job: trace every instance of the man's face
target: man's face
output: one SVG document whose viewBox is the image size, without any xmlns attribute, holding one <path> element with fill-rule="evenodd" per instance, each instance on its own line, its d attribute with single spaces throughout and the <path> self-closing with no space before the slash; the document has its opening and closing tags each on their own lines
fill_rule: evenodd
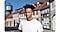
<svg viewBox="0 0 60 32">
<path fill-rule="evenodd" d="M 33 13 L 31 8 L 26 8 L 25 13 L 27 19 L 28 17 L 28 19 L 32 17 L 32 13 Z"/>
</svg>

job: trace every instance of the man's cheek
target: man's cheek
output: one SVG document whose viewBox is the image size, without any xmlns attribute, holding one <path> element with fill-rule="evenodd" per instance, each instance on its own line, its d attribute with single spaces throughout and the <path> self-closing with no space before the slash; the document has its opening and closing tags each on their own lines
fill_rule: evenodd
<svg viewBox="0 0 60 32">
<path fill-rule="evenodd" d="M 27 16 L 30 17 L 31 14 L 29 12 Z"/>
</svg>

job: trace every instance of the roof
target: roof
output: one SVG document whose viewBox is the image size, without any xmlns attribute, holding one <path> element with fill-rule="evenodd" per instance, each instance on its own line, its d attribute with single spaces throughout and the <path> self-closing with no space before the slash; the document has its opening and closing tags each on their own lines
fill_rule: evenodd
<svg viewBox="0 0 60 32">
<path fill-rule="evenodd" d="M 6 20 L 8 18 L 13 18 L 13 14 L 12 13 L 5 16 Z"/>
<path fill-rule="evenodd" d="M 41 11 L 49 8 L 49 4 L 47 7 L 47 5 L 43 7 L 39 10 Z"/>
<path fill-rule="evenodd" d="M 43 1 L 39 2 L 39 5 L 40 3 L 43 3 L 43 4 L 41 4 L 41 6 L 37 7 L 33 10 L 36 11 L 42 8 L 43 6 L 46 5 L 46 0 L 43 0 Z M 23 9 L 21 11 L 20 8 L 17 9 L 18 13 L 24 13 L 24 10 Z M 32 4 L 37 4 L 37 2 L 30 4 L 31 6 Z M 23 8 L 23 7 L 22 7 Z"/>
</svg>

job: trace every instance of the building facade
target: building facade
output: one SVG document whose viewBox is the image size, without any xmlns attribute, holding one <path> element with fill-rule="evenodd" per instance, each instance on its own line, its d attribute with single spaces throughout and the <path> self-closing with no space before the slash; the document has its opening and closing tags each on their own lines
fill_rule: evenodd
<svg viewBox="0 0 60 32">
<path fill-rule="evenodd" d="M 43 28 L 51 29 L 51 30 L 55 30 L 55 21 L 53 19 L 55 14 L 55 1 L 45 1 L 45 0 L 43 0 L 39 2 L 36 2 L 29 5 L 33 5 L 35 7 L 35 9 L 34 8 L 33 15 L 32 15 L 33 18 L 39 21 L 39 22 L 41 22 L 41 24 L 42 24 Z M 24 7 L 16 9 L 16 11 L 14 13 L 12 13 L 12 16 L 9 18 L 6 19 L 6 23 L 8 22 L 8 24 L 5 25 L 6 27 L 16 27 L 17 26 L 17 23 L 20 23 L 20 21 L 22 21 L 22 20 L 26 20 L 26 17 L 24 13 L 25 11 Z M 11 15 L 11 14 L 10 14 Z M 12 17 L 12 18 L 11 18 Z M 9 24 L 10 23 L 10 24 Z"/>
</svg>

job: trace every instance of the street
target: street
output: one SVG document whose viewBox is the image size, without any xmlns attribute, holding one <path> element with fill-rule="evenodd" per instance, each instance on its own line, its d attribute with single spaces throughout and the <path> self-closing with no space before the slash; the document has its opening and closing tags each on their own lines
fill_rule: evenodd
<svg viewBox="0 0 60 32">
<path fill-rule="evenodd" d="M 44 32 L 56 32 L 52 30 L 48 30 L 44 29 Z M 20 32 L 16 30 L 14 31 L 4 31 L 7 32 Z"/>
</svg>

